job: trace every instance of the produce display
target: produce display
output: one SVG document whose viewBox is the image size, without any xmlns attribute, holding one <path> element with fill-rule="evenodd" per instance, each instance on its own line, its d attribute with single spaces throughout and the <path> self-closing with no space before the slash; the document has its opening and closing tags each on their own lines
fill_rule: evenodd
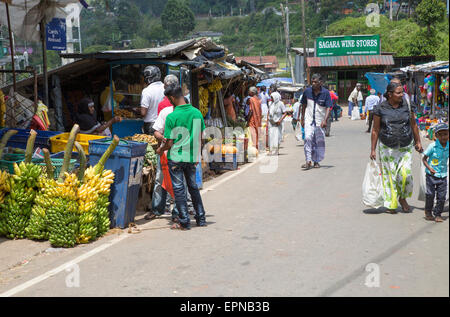
<svg viewBox="0 0 450 317">
<path fill-rule="evenodd" d="M 34 144 L 37 133 L 31 129 L 26 150 L 25 160 L 19 164 L 14 163 L 14 172 L 16 173 L 7 179 L 8 184 L 6 189 L 10 191 L 5 198 L 1 207 L 2 211 L 0 230 L 7 237 L 12 239 L 17 238 L 21 239 L 25 238 L 26 232 L 29 222 L 33 205 L 36 196 L 38 179 L 41 173 L 41 168 L 31 163 L 31 157 Z"/>
<path fill-rule="evenodd" d="M 141 94 L 143 89 L 145 88 L 145 85 L 143 84 L 129 84 L 128 87 L 128 93 L 135 94 Z"/>
<path fill-rule="evenodd" d="M 119 142 L 119 138 L 115 136 L 107 151 L 103 155 L 98 164 L 86 170 L 86 157 L 82 146 L 75 140 L 79 130 L 79 125 L 74 125 L 65 148 L 64 162 L 57 180 L 55 180 L 55 167 L 51 164 L 50 154 L 47 149 L 43 149 L 46 168 L 43 174 L 41 167 L 31 163 L 32 152 L 37 132 L 31 130 L 24 161 L 19 164 L 14 163 L 14 175 L 10 175 L 7 171 L 0 171 L 0 235 L 4 235 L 10 238 L 26 238 L 40 240 L 49 240 L 53 247 L 72 247 L 79 243 L 86 243 L 105 234 L 110 228 L 109 210 L 108 209 L 111 186 L 114 182 L 114 173 L 109 170 L 104 170 L 104 165 Z M 80 167 L 77 174 L 67 172 L 69 166 L 74 144 L 78 151 L 80 159 Z M 0 160 L 7 140 L 18 131 L 10 130 L 2 138 L 0 145 Z"/>
<path fill-rule="evenodd" d="M 124 139 L 138 142 L 142 142 L 152 144 L 157 144 L 158 142 L 156 138 L 154 136 L 145 134 L 136 134 L 131 137 L 128 137 Z"/>
<path fill-rule="evenodd" d="M 136 118 L 136 116 L 134 112 L 128 110 L 122 109 L 115 109 L 114 111 L 114 115 L 117 116 L 119 116 L 125 118 Z"/>
<path fill-rule="evenodd" d="M 146 149 L 146 153 L 144 159 L 144 167 L 150 166 L 151 165 L 156 166 L 157 164 L 157 157 L 156 153 L 151 144 L 148 144 Z"/>
</svg>

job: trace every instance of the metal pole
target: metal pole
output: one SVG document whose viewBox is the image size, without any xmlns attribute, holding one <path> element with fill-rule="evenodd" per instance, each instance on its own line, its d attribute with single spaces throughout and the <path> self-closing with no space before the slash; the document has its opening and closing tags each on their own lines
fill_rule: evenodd
<svg viewBox="0 0 450 317">
<path fill-rule="evenodd" d="M 13 87 L 15 93 L 16 91 L 16 77 L 15 68 L 14 51 L 14 47 L 11 29 L 10 17 L 9 12 L 9 7 L 8 2 L 5 2 L 6 8 L 7 17 L 8 27 L 9 37 L 10 47 L 11 61 L 12 65 L 13 83 Z"/>
<path fill-rule="evenodd" d="M 390 21 L 394 20 L 393 19 L 393 15 L 392 4 L 392 0 L 390 0 L 390 11 L 389 15 L 390 17 Z"/>
<path fill-rule="evenodd" d="M 303 41 L 303 55 L 304 61 L 303 65 L 304 67 L 304 71 L 303 69 L 304 75 L 305 83 L 307 82 L 306 78 L 307 66 L 307 58 L 308 54 L 306 46 L 306 40 L 305 21 L 305 0 L 302 0 L 301 5 L 302 3 L 302 23 Z"/>
<path fill-rule="evenodd" d="M 43 62 L 43 66 L 44 94 L 44 102 L 47 107 L 49 106 L 48 85 L 47 61 L 47 56 L 46 52 L 47 48 L 46 45 L 46 41 L 45 26 L 44 21 L 41 21 L 40 24 L 41 37 L 42 41 Z"/>
</svg>

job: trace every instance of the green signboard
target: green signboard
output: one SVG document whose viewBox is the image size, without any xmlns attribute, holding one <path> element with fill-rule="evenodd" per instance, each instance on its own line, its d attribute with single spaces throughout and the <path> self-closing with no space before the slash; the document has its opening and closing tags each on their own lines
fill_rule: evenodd
<svg viewBox="0 0 450 317">
<path fill-rule="evenodd" d="M 379 35 L 359 35 L 355 36 L 347 36 L 325 37 L 316 38 L 316 57 L 336 56 L 359 55 L 380 55 L 381 50 L 380 39 Z"/>
</svg>

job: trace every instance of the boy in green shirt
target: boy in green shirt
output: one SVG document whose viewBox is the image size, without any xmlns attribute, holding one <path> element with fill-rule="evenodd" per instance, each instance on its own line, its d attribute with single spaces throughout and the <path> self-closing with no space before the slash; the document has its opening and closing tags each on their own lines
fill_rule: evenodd
<svg viewBox="0 0 450 317">
<path fill-rule="evenodd" d="M 174 106 L 174 111 L 167 116 L 165 124 L 164 135 L 165 140 L 157 150 L 157 154 L 161 155 L 164 151 L 168 150 L 168 164 L 174 192 L 176 206 L 179 212 L 179 224 L 174 224 L 173 229 L 190 230 L 190 223 L 186 195 L 186 189 L 184 185 L 183 176 L 185 177 L 187 186 L 192 198 L 193 205 L 196 213 L 195 218 L 198 226 L 206 226 L 205 216 L 205 212 L 199 189 L 196 183 L 196 166 L 200 157 L 202 133 L 205 129 L 203 117 L 200 111 L 189 104 L 186 105 L 181 87 L 177 85 L 172 85 L 165 90 L 165 94 Z"/>
</svg>

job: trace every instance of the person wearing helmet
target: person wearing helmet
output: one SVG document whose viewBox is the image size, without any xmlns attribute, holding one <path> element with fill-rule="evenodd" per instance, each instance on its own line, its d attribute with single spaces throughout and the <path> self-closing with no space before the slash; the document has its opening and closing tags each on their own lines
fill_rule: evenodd
<svg viewBox="0 0 450 317">
<path fill-rule="evenodd" d="M 157 118 L 158 114 L 158 106 L 160 102 L 164 99 L 164 85 L 161 81 L 161 73 L 160 69 L 156 66 L 148 66 L 144 69 L 143 74 L 145 82 L 148 86 L 142 91 L 141 102 L 141 115 L 144 119 L 143 133 L 148 134 L 154 134 L 153 125 Z"/>
</svg>

